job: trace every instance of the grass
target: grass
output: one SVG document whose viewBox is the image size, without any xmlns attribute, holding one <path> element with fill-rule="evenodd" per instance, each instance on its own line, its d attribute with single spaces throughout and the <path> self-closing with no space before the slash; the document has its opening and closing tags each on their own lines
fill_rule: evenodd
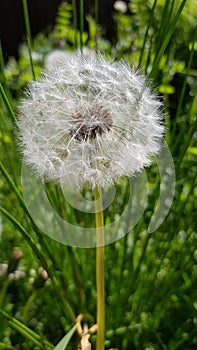
<svg viewBox="0 0 197 350">
<path fill-rule="evenodd" d="M 17 141 L 15 124 L 18 102 L 28 81 L 33 78 L 39 79 L 40 69 L 43 65 L 45 57 L 58 40 L 62 40 L 62 33 L 66 33 L 69 39 L 64 48 L 71 51 L 77 46 L 88 45 L 102 51 L 107 55 L 122 58 L 139 68 L 149 76 L 161 92 L 165 99 L 166 140 L 172 155 L 176 171 L 176 180 L 175 193 L 168 215 L 156 231 L 148 234 L 148 227 L 157 203 L 160 180 L 159 172 L 155 162 L 146 172 L 148 183 L 148 201 L 143 215 L 133 229 L 121 239 L 105 247 L 105 311 L 106 315 L 105 348 L 124 350 L 155 350 L 159 349 L 174 350 L 197 349 L 197 250 L 196 246 L 197 172 L 196 117 L 197 111 L 196 82 L 197 68 L 195 60 L 196 48 L 196 33 L 193 29 L 191 17 L 196 15 L 189 12 L 189 1 L 154 1 L 146 2 L 137 0 L 130 3 L 127 14 L 116 13 L 117 36 L 118 41 L 111 43 L 102 35 L 102 29 L 97 24 L 99 20 L 98 10 L 95 21 L 92 17 L 91 26 L 96 25 L 97 41 L 88 41 L 87 35 L 84 31 L 83 1 L 80 2 L 80 37 L 76 29 L 77 25 L 76 10 L 65 7 L 61 19 L 66 17 L 66 26 L 57 19 L 58 24 L 50 34 L 47 41 L 42 33 L 32 40 L 30 31 L 26 1 L 23 2 L 28 45 L 20 47 L 19 62 L 13 61 L 5 65 L 1 57 L 0 118 L 0 173 L 0 227 L 1 231 L 0 248 L 0 299 L 1 303 L 0 324 L 0 349 L 52 349 L 74 327 L 76 317 L 80 314 L 84 315 L 83 322 L 90 327 L 96 323 L 96 289 L 95 268 L 96 256 L 94 248 L 87 249 L 65 246 L 46 236 L 37 226 L 29 214 L 25 204 L 21 188 L 21 156 Z M 81 213 L 65 203 L 58 188 L 50 184 L 47 190 L 56 211 L 75 224 L 79 222 L 85 227 L 94 226 L 94 218 L 89 214 Z M 112 222 L 115 216 L 122 212 L 128 200 L 128 183 L 124 179 L 116 187 L 116 200 L 111 207 L 104 211 L 105 224 Z M 65 340 L 61 348 L 76 349 L 79 338 L 76 333 Z M 22 258 L 13 262 L 12 252 L 19 249 L 23 254 Z M 92 334 L 90 338 L 93 350 L 96 343 L 96 335 Z M 32 53 L 38 53 L 42 56 L 37 62 Z M 40 266 L 47 271 L 48 277 L 40 273 Z M 69 17 L 70 13 L 74 14 L 74 25 Z M 99 9 L 99 4 L 95 0 L 95 7 Z M 183 32 L 183 26 L 188 29 Z"/>
</svg>

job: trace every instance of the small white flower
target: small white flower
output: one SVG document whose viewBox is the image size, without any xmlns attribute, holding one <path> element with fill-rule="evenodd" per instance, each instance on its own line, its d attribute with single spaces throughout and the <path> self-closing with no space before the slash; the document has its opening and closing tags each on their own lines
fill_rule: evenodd
<svg viewBox="0 0 197 350">
<path fill-rule="evenodd" d="M 114 9 L 119 12 L 122 13 L 126 13 L 127 9 L 127 5 L 124 1 L 118 0 L 116 1 L 115 1 L 114 5 Z"/>
<path fill-rule="evenodd" d="M 51 180 L 74 189 L 91 188 L 117 182 L 121 176 L 132 176 L 150 164 L 150 156 L 156 154 L 160 149 L 164 131 L 162 120 L 162 104 L 152 92 L 144 76 L 139 75 L 122 61 L 118 62 L 107 61 L 101 54 L 93 54 L 87 57 L 77 53 L 59 64 L 52 70 L 44 71 L 40 82 L 32 82 L 29 87 L 27 95 L 22 101 L 19 108 L 20 116 L 18 122 L 20 136 L 25 162 L 30 165 L 43 180 Z"/>
<path fill-rule="evenodd" d="M 0 277 L 6 274 L 8 268 L 8 264 L 6 263 L 0 263 Z"/>
</svg>

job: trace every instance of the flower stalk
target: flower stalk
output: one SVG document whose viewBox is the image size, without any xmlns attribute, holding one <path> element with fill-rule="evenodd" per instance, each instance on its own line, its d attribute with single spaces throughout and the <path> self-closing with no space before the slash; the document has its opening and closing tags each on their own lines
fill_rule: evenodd
<svg viewBox="0 0 197 350">
<path fill-rule="evenodd" d="M 97 186 L 94 190 L 95 206 L 96 233 L 96 277 L 97 299 L 97 328 L 98 326 L 97 333 L 96 346 L 96 350 L 104 350 L 104 344 L 105 322 L 105 311 L 104 288 L 104 224 L 103 215 L 102 196 L 102 192 L 101 188 Z"/>
</svg>

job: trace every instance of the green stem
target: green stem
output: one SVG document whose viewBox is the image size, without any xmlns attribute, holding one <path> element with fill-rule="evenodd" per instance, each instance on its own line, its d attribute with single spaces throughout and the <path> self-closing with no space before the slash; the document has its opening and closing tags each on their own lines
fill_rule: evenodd
<svg viewBox="0 0 197 350">
<path fill-rule="evenodd" d="M 98 48 L 98 33 L 99 17 L 99 0 L 95 0 L 94 6 L 95 10 L 95 15 L 96 31 L 96 39 L 95 37 L 96 41 L 95 39 L 96 45 L 96 52 Z"/>
<path fill-rule="evenodd" d="M 105 312 L 104 289 L 104 224 L 103 215 L 102 198 L 101 189 L 97 187 L 94 189 L 95 207 L 96 231 L 96 245 L 97 243 L 96 252 L 96 276 L 97 298 L 97 326 L 98 328 L 97 333 L 96 346 L 96 350 L 104 350 L 104 345 L 105 323 Z"/>
<path fill-rule="evenodd" d="M 1 96 L 5 106 L 6 106 L 7 110 L 9 115 L 13 122 L 14 121 L 15 123 L 16 119 L 11 103 L 10 100 L 9 100 L 5 90 L 3 87 L 3 86 L 0 82 L 0 96 Z"/>
<path fill-rule="evenodd" d="M 8 276 L 6 275 L 4 279 L 2 287 L 0 291 L 0 308 L 2 308 L 3 304 L 6 294 L 7 289 L 9 284 Z"/>
<path fill-rule="evenodd" d="M 74 35 L 74 39 L 75 47 L 77 50 L 78 46 L 78 40 L 77 35 L 78 31 L 77 16 L 76 0 L 72 0 L 72 4 L 73 16 L 73 24 L 75 33 Z"/>
<path fill-rule="evenodd" d="M 43 349 L 43 345 L 46 345 L 48 349 L 53 349 L 54 347 L 52 344 L 45 339 L 43 340 L 40 336 L 15 318 L 11 316 L 4 311 L 0 309 L 0 315 L 2 315 L 8 322 L 11 327 L 21 334 L 27 339 L 31 340 L 33 344 L 37 345 L 39 348 Z"/>
<path fill-rule="evenodd" d="M 146 31 L 144 38 L 143 45 L 142 44 L 142 49 L 140 51 L 140 56 L 139 60 L 138 69 L 139 69 L 141 65 L 144 52 L 148 37 L 148 34 L 152 24 L 154 17 L 154 12 L 157 2 L 157 0 L 154 0 L 154 3 L 151 10 L 150 14 L 150 18 Z"/>
<path fill-rule="evenodd" d="M 29 316 L 30 309 L 37 295 L 36 290 L 34 290 L 30 295 L 24 307 L 23 316 L 23 320 L 24 324 L 27 324 L 28 320 L 28 316 Z"/>
<path fill-rule="evenodd" d="M 5 71 L 5 67 L 3 54 L 1 42 L 1 38 L 0 41 L 0 71 L 2 76 L 2 80 L 4 84 L 6 82 Z"/>
</svg>

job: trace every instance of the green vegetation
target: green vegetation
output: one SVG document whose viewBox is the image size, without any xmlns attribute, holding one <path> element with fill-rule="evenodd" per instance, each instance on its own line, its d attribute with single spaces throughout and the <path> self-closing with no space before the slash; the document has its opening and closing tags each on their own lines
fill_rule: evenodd
<svg viewBox="0 0 197 350">
<path fill-rule="evenodd" d="M 5 65 L 0 52 L 1 71 L 0 106 L 0 286 L 0 349 L 53 349 L 64 338 L 58 349 L 77 350 L 78 337 L 75 324 L 78 314 L 84 314 L 84 320 L 90 328 L 96 323 L 95 248 L 88 249 L 65 246 L 51 239 L 38 228 L 29 214 L 23 198 L 21 186 L 21 154 L 18 144 L 15 120 L 17 116 L 17 105 L 28 82 L 34 78 L 38 79 L 45 64 L 47 55 L 57 48 L 71 53 L 82 45 L 87 49 L 98 49 L 108 57 L 125 60 L 150 77 L 164 99 L 165 103 L 166 141 L 173 157 L 176 173 L 176 182 L 175 193 L 172 205 L 166 218 L 154 232 L 148 232 L 148 227 L 158 199 L 160 179 L 156 163 L 146 170 L 149 186 L 148 201 L 143 215 L 133 229 L 121 239 L 105 247 L 105 259 L 106 327 L 105 348 L 124 350 L 193 350 L 197 348 L 197 176 L 197 92 L 196 88 L 197 64 L 196 60 L 197 40 L 197 9 L 195 0 L 132 0 L 128 6 L 127 12 L 123 13 L 114 10 L 114 18 L 118 37 L 111 42 L 105 38 L 104 29 L 97 25 L 98 18 L 91 15 L 87 16 L 89 32 L 81 32 L 77 28 L 75 8 L 71 5 L 65 4 L 60 5 L 55 27 L 47 37 L 42 33 L 32 40 L 26 11 L 27 42 L 20 45 L 18 62 L 13 58 Z M 54 208 L 62 217 L 66 216 L 69 222 L 87 227 L 94 227 L 94 216 L 80 212 L 67 205 L 58 186 L 47 184 L 46 190 Z M 127 182 L 124 178 L 116 187 L 116 200 L 112 207 L 105 210 L 104 214 L 106 223 L 110 223 L 116 215 L 120 215 L 128 199 Z M 91 347 L 95 349 L 96 333 L 90 335 Z"/>
</svg>

